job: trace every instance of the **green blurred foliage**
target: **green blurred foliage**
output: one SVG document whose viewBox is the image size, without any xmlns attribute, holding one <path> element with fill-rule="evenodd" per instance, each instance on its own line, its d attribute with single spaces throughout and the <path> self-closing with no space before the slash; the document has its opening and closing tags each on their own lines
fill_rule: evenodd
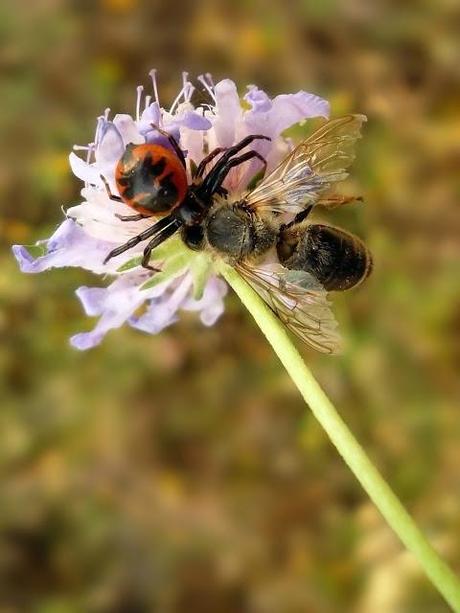
<svg viewBox="0 0 460 613">
<path fill-rule="evenodd" d="M 458 31 L 460 8 L 453 0 L 388 1 L 176 0 L 5 0 L 0 7 L 0 143 L 1 260 L 0 275 L 0 611 L 49 613 L 104 612 L 335 613 L 439 613 L 448 609 L 384 523 L 313 419 L 252 321 L 233 297 L 228 298 L 226 314 L 213 329 L 205 329 L 190 315 L 156 338 L 127 329 L 112 332 L 99 348 L 83 355 L 68 347 L 68 336 L 89 326 L 73 293 L 79 285 L 102 282 L 81 270 L 56 270 L 36 276 L 20 275 L 8 249 L 11 243 L 30 243 L 47 236 L 62 218 L 60 205 L 78 202 L 80 185 L 70 173 L 66 159 L 72 144 L 90 141 L 97 116 L 109 105 L 115 110 L 132 110 L 137 83 L 147 84 L 148 69 L 159 68 L 162 101 L 172 100 L 183 69 L 233 78 L 241 86 L 255 82 L 272 94 L 306 89 L 331 99 L 334 115 L 361 111 L 369 116 L 347 191 L 363 195 L 365 201 L 328 214 L 327 219 L 363 236 L 375 256 L 375 272 L 362 289 L 333 298 L 347 346 L 343 356 L 331 359 L 303 350 L 307 360 L 343 416 L 439 550 L 458 569 L 460 565 L 460 377 L 459 197 L 460 87 Z"/>
</svg>

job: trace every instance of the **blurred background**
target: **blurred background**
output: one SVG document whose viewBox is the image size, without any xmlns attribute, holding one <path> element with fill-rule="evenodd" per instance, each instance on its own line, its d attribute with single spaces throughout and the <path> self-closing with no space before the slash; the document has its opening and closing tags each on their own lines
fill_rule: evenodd
<svg viewBox="0 0 460 613">
<path fill-rule="evenodd" d="M 79 285 L 99 285 L 101 280 L 81 270 L 57 270 L 34 276 L 20 274 L 10 252 L 11 243 L 32 243 L 48 236 L 62 219 L 61 206 L 78 202 L 81 185 L 69 172 L 67 157 L 73 144 L 91 141 L 96 118 L 108 105 L 115 111 L 133 112 L 136 84 L 148 85 L 148 70 L 158 67 L 162 101 L 167 106 L 177 93 L 182 70 L 235 79 L 243 93 L 246 84 L 256 83 L 272 95 L 305 89 L 330 99 L 334 114 L 364 112 L 369 118 L 347 190 L 364 196 L 365 204 L 350 205 L 323 218 L 363 236 L 375 256 L 375 273 L 361 289 L 334 298 L 336 313 L 348 346 L 340 358 L 323 357 L 302 347 L 305 358 L 353 431 L 439 551 L 460 571 L 460 251 L 459 182 L 460 140 L 459 5 L 455 1 L 275 0 L 3 0 L 0 6 L 0 145 L 0 243 L 0 611 L 51 613 L 95 612 L 228 613 L 437 613 L 449 610 L 387 527 L 303 403 L 256 327 L 233 296 L 228 297 L 226 313 L 212 329 L 205 329 L 191 314 L 156 338 L 126 328 L 110 333 L 99 348 L 83 354 L 69 348 L 68 337 L 91 326 L 73 292 Z"/>
</svg>

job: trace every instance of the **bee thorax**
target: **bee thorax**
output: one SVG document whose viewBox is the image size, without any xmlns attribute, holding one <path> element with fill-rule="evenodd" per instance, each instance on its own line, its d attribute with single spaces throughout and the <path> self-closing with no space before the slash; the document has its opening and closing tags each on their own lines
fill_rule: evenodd
<svg viewBox="0 0 460 613">
<path fill-rule="evenodd" d="M 221 254 L 233 260 L 238 261 L 249 256 L 256 256 L 266 252 L 275 243 L 275 233 L 267 222 L 260 217 L 252 215 L 241 207 L 226 203 L 213 210 L 206 220 L 206 237 L 209 245 Z"/>
</svg>

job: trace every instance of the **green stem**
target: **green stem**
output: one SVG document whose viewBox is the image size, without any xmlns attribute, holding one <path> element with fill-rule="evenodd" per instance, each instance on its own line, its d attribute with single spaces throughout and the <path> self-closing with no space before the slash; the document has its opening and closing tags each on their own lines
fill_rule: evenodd
<svg viewBox="0 0 460 613">
<path fill-rule="evenodd" d="M 291 341 L 283 325 L 261 299 L 233 268 L 221 263 L 220 272 L 234 290 L 253 317 L 276 353 L 305 400 L 344 460 L 388 523 L 404 544 L 416 557 L 429 578 L 455 611 L 460 612 L 460 582 L 448 565 L 440 558 L 391 489 L 367 456 L 307 367 Z"/>
</svg>

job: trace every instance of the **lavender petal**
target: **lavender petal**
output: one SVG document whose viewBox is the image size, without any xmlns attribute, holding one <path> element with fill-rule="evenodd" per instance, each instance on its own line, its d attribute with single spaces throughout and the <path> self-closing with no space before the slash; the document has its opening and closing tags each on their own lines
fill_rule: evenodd
<svg viewBox="0 0 460 613">
<path fill-rule="evenodd" d="M 100 129 L 100 140 L 95 155 L 97 163 L 111 163 L 115 164 L 123 154 L 125 147 L 121 133 L 113 123 L 105 120 Z"/>
<path fill-rule="evenodd" d="M 227 284 L 221 279 L 214 276 L 209 279 L 206 286 L 202 297 L 198 301 L 190 297 L 182 304 L 181 308 L 186 311 L 200 311 L 200 321 L 208 327 L 214 324 L 224 311 L 224 298 L 227 294 L 228 288 Z"/>
<path fill-rule="evenodd" d="M 138 130 L 136 123 L 130 115 L 126 114 L 117 114 L 114 118 L 113 123 L 119 132 L 123 141 L 124 147 L 131 143 L 136 144 L 141 144 L 145 142 L 145 140 Z"/>
<path fill-rule="evenodd" d="M 152 334 L 156 334 L 168 326 L 177 321 L 177 312 L 189 293 L 192 285 L 192 279 L 190 274 L 186 274 L 172 285 L 176 286 L 170 291 L 165 292 L 162 296 L 152 299 L 145 313 L 138 317 L 131 317 L 129 323 L 132 327 Z"/>
<path fill-rule="evenodd" d="M 76 155 L 75 153 L 71 152 L 69 156 L 69 161 L 72 172 L 76 177 L 87 183 L 95 185 L 100 185 L 101 181 L 100 177 L 101 171 L 97 166 L 93 164 L 89 164 Z"/>
<path fill-rule="evenodd" d="M 244 96 L 244 100 L 250 104 L 254 112 L 268 112 L 272 107 L 272 103 L 269 97 L 264 91 L 253 85 L 248 87 L 248 93 Z"/>
<path fill-rule="evenodd" d="M 217 83 L 215 87 L 216 107 L 216 114 L 212 123 L 216 136 L 218 146 L 227 147 L 231 146 L 235 140 L 236 132 L 235 128 L 240 119 L 242 114 L 242 110 L 236 86 L 234 82 L 229 79 L 225 79 Z"/>
<path fill-rule="evenodd" d="M 14 245 L 12 249 L 22 272 L 37 273 L 51 268 L 68 267 L 81 267 L 98 273 L 109 272 L 111 268 L 103 265 L 104 258 L 113 247 L 111 243 L 95 239 L 87 235 L 73 220 L 67 219 L 60 225 L 52 236 L 46 241 L 39 242 L 46 245 L 46 253 L 36 258 L 31 255 L 24 246 Z"/>
</svg>

